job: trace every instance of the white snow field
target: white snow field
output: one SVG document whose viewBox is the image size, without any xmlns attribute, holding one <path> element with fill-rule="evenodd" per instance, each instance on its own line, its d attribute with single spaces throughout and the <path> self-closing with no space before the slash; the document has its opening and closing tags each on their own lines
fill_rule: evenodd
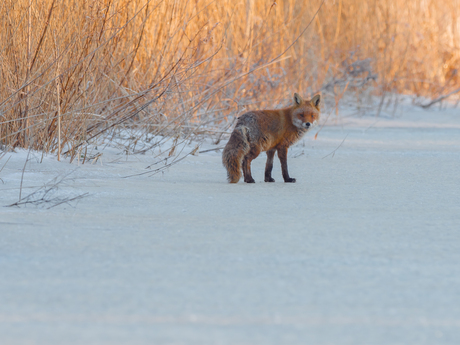
<svg viewBox="0 0 460 345">
<path fill-rule="evenodd" d="M 76 169 L 49 198 L 73 197 L 89 192 L 85 198 L 48 209 L 53 203 L 0 208 L 0 344 L 193 344 L 200 345 L 341 344 L 360 345 L 397 344 L 460 344 L 460 109 L 426 110 L 402 107 L 402 117 L 382 116 L 332 116 L 314 141 L 316 129 L 290 150 L 288 162 L 291 176 L 298 180 L 295 184 L 283 184 L 277 158 L 274 167 L 275 183 L 263 183 L 264 153 L 253 164 L 254 184 L 227 184 L 220 153 L 213 151 L 189 157 L 162 174 L 127 178 L 121 177 L 142 172 L 154 160 L 152 155 L 120 156 L 108 149 L 103 152 L 102 163 L 80 165 L 61 162 L 48 155 L 40 165 L 41 154 L 32 152 L 24 173 L 23 198 L 53 178 Z M 27 151 L 6 154 L 0 161 L 0 205 L 4 206 L 18 201 L 20 181 Z"/>
</svg>

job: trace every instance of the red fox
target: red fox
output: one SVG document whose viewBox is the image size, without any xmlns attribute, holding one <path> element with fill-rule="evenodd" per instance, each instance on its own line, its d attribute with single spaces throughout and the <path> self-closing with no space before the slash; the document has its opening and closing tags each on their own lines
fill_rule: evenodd
<svg viewBox="0 0 460 345">
<path fill-rule="evenodd" d="M 251 173 L 251 163 L 261 152 L 266 151 L 267 155 L 267 160 L 265 168 L 265 182 L 276 182 L 271 176 L 275 151 L 277 151 L 281 164 L 283 181 L 294 183 L 295 179 L 289 176 L 287 165 L 287 152 L 289 147 L 298 140 L 317 123 L 320 113 L 321 94 L 317 94 L 310 100 L 304 100 L 295 92 L 293 106 L 284 109 L 252 111 L 246 113 L 239 117 L 234 130 L 223 152 L 222 162 L 227 170 L 229 183 L 237 183 L 241 177 L 241 169 L 244 175 L 244 183 L 255 183 Z"/>
</svg>

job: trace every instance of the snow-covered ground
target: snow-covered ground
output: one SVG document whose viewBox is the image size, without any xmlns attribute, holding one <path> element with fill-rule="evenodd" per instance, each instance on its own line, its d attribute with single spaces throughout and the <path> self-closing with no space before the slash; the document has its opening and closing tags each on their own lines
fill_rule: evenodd
<svg viewBox="0 0 460 345">
<path fill-rule="evenodd" d="M 99 162 L 77 166 L 46 157 L 32 152 L 25 170 L 22 192 L 23 198 L 57 176 L 68 174 L 46 198 L 51 202 L 17 207 L 0 207 L 0 344 L 283 344 L 458 344 L 460 340 L 460 109 L 424 110 L 406 106 L 400 109 L 402 116 L 348 116 L 345 109 L 337 119 L 333 114 L 314 141 L 314 132 L 290 150 L 288 162 L 291 175 L 298 180 L 295 184 L 282 183 L 279 162 L 275 160 L 274 175 L 276 183 L 263 183 L 264 153 L 252 164 L 256 184 L 228 185 L 219 152 L 213 151 L 189 157 L 161 174 L 121 178 L 146 171 L 145 167 L 154 162 L 153 155 L 121 156 L 106 148 Z M 0 202 L 2 206 L 18 201 L 19 187 L 27 151 L 4 155 L 0 163 Z M 82 195 L 81 199 L 46 209 L 60 201 Z"/>
</svg>

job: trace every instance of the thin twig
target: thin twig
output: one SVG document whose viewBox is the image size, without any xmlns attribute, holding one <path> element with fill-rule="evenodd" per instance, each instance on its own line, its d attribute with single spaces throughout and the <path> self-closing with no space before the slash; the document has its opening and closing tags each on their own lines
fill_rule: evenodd
<svg viewBox="0 0 460 345">
<path fill-rule="evenodd" d="M 327 155 L 321 158 L 323 159 L 331 155 L 332 155 L 332 159 L 334 156 L 336 151 L 340 148 L 347 138 L 349 134 L 348 132 L 347 134 L 341 143 L 337 148 Z"/>
<path fill-rule="evenodd" d="M 141 173 L 125 176 L 121 177 L 123 178 L 127 178 L 131 177 L 144 175 L 148 174 L 152 174 L 148 177 L 150 177 L 163 170 L 164 170 L 181 161 L 190 155 L 194 154 L 196 151 L 196 147 L 195 149 L 179 159 L 177 159 L 172 162 L 152 171 L 149 171 Z M 149 167 L 157 164 L 163 161 L 167 161 L 168 158 L 170 158 L 170 157 L 166 157 L 166 158 L 149 166 Z"/>
<path fill-rule="evenodd" d="M 24 164 L 24 166 L 22 170 L 21 180 L 20 183 L 19 200 L 20 202 L 21 200 L 22 190 L 23 180 L 25 169 L 29 159 L 29 156 L 31 149 L 29 149 L 26 160 Z"/>
<path fill-rule="evenodd" d="M 421 104 L 420 106 L 425 109 L 428 108 L 434 104 L 435 104 L 442 101 L 443 100 L 459 92 L 460 92 L 460 88 L 458 88 L 445 95 L 440 96 L 429 103 L 425 105 L 423 105 Z"/>
<path fill-rule="evenodd" d="M 51 208 L 55 207 L 64 203 L 68 203 L 75 200 L 81 199 L 89 195 L 89 192 L 87 192 L 85 193 L 80 195 L 69 199 L 62 200 L 62 201 L 55 204 L 47 208 L 47 209 L 51 209 Z"/>
<path fill-rule="evenodd" d="M 199 153 L 203 153 L 212 151 L 216 151 L 226 148 L 224 147 L 218 147 L 216 148 L 210 149 L 199 151 Z"/>
<path fill-rule="evenodd" d="M 7 160 L 0 170 L 0 173 L 2 171 L 12 156 L 9 156 Z M 4 153 L 1 157 L 0 155 L 0 159 L 4 157 L 3 156 L 7 153 Z"/>
<path fill-rule="evenodd" d="M 66 180 L 69 175 L 73 173 L 76 169 L 64 175 L 56 177 L 46 183 L 42 186 L 25 197 L 12 204 L 4 206 L 7 207 L 20 206 L 30 204 L 34 205 L 49 204 L 53 204 L 47 209 L 72 201 L 77 200 L 89 195 L 89 193 L 85 193 L 71 198 L 67 197 L 63 198 L 58 196 L 53 197 L 53 192 L 56 192 L 59 188 L 59 184 Z"/>
</svg>

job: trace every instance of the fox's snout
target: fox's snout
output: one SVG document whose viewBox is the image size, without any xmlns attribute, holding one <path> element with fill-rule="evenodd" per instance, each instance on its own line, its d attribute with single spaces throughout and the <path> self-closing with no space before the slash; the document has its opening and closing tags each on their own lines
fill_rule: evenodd
<svg viewBox="0 0 460 345">
<path fill-rule="evenodd" d="M 316 126 L 318 121 L 316 119 L 312 122 L 309 122 L 303 123 L 303 125 L 306 129 L 310 129 Z"/>
</svg>

